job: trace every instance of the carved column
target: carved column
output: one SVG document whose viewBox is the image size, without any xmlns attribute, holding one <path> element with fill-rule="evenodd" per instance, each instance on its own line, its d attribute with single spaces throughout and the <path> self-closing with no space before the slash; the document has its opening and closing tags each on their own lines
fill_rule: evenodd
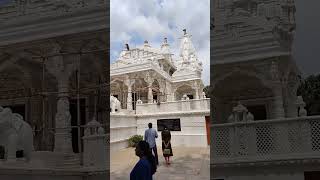
<svg viewBox="0 0 320 180">
<path fill-rule="evenodd" d="M 69 153 L 73 152 L 72 148 L 71 129 L 71 115 L 69 109 L 69 78 L 72 73 L 76 70 L 76 64 L 65 64 L 63 55 L 59 55 L 60 51 L 60 47 L 58 44 L 54 44 L 52 49 L 50 58 L 45 63 L 46 67 L 51 74 L 56 78 L 58 85 L 58 94 L 57 111 L 55 117 L 55 140 L 54 151 L 58 152 Z"/>
<path fill-rule="evenodd" d="M 124 83 L 127 87 L 128 88 L 127 101 L 127 110 L 133 110 L 132 103 L 132 86 L 134 82 L 134 80 L 130 79 L 129 76 L 127 76 L 124 82 Z"/>
<path fill-rule="evenodd" d="M 148 103 L 152 103 L 153 101 L 153 97 L 152 88 L 152 84 L 148 84 Z"/>
<path fill-rule="evenodd" d="M 272 107 L 273 111 L 272 116 L 274 118 L 284 118 L 285 116 L 283 104 L 283 99 L 281 89 L 277 89 L 275 92 L 275 94 L 274 98 L 272 102 L 273 104 L 273 109 Z"/>
<path fill-rule="evenodd" d="M 279 135 L 275 137 L 275 147 L 277 147 L 277 152 L 285 154 L 286 152 L 287 154 L 290 149 L 288 126 L 289 125 L 285 123 L 281 123 L 277 125 L 276 124 L 275 128 L 279 133 Z M 285 117 L 283 101 L 283 95 L 281 86 L 279 83 L 279 85 L 274 87 L 274 91 L 273 108 L 273 118 L 283 118 Z"/>
<path fill-rule="evenodd" d="M 132 103 L 132 87 L 130 84 L 128 87 L 127 103 L 127 109 L 129 110 L 133 110 Z"/>
<path fill-rule="evenodd" d="M 147 73 L 145 78 L 143 79 L 147 82 L 148 86 L 148 103 L 152 103 L 153 101 L 153 100 L 152 85 L 154 80 L 153 77 L 151 77 L 150 73 Z"/>
</svg>

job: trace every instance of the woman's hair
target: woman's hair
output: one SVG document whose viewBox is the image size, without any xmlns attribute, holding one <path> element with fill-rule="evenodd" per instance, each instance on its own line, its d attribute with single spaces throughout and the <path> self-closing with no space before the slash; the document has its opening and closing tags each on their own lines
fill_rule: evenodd
<svg viewBox="0 0 320 180">
<path fill-rule="evenodd" d="M 146 141 L 139 141 L 138 145 L 144 156 L 146 156 L 149 162 L 150 162 L 151 168 L 151 172 L 153 175 L 156 171 L 157 167 L 156 163 L 155 158 L 152 154 L 152 152 L 149 145 Z"/>
</svg>

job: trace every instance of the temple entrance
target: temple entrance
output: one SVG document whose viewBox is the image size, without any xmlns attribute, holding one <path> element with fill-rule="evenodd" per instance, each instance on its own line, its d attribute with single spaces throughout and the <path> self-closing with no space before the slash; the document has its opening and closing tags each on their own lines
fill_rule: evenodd
<svg viewBox="0 0 320 180">
<path fill-rule="evenodd" d="M 232 112 L 233 107 L 236 106 L 237 102 L 239 101 L 243 102 L 244 106 L 253 114 L 255 120 L 266 120 L 269 116 L 265 106 L 265 99 L 269 98 L 274 96 L 273 92 L 264 82 L 259 76 L 252 75 L 245 72 L 240 72 L 236 71 L 231 74 L 216 82 L 216 83 L 212 92 L 216 100 L 215 107 L 215 112 L 217 112 L 215 115 L 216 119 L 213 121 L 217 122 L 217 120 L 220 122 L 227 122 L 228 118 Z"/>
<path fill-rule="evenodd" d="M 81 140 L 81 138 L 84 134 L 83 128 L 80 129 L 80 138 L 78 135 L 78 128 L 72 128 L 72 132 L 71 130 L 72 136 L 72 145 L 73 151 L 74 153 L 78 153 L 83 151 L 83 144 Z M 77 119 L 77 99 L 70 99 L 70 107 L 71 121 L 71 125 L 74 126 L 78 126 Z M 85 125 L 86 121 L 86 103 L 85 99 L 80 99 L 80 125 Z M 78 143 L 80 140 L 81 142 L 81 150 L 79 150 Z"/>
</svg>

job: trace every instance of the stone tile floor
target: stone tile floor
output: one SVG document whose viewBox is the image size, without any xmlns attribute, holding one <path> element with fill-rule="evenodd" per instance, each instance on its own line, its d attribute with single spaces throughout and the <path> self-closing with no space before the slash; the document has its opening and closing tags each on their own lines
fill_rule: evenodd
<svg viewBox="0 0 320 180">
<path fill-rule="evenodd" d="M 194 148 L 178 147 L 174 147 L 173 150 L 174 155 L 171 159 L 171 165 L 167 166 L 165 165 L 165 161 L 162 155 L 162 150 L 158 147 L 159 161 L 159 165 L 156 173 L 154 176 L 154 180 L 204 180 L 210 179 L 210 151 L 209 147 L 205 148 Z M 134 148 L 128 148 L 115 152 L 111 152 L 110 157 L 111 162 L 110 177 L 111 180 L 129 180 L 129 175 L 132 169 L 138 160 L 138 156 L 135 156 Z"/>
</svg>

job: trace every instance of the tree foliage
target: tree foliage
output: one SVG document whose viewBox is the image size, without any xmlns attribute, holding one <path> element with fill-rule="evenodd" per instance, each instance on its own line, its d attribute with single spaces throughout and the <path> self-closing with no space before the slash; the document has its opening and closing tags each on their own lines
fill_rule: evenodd
<svg viewBox="0 0 320 180">
<path fill-rule="evenodd" d="M 306 104 L 306 109 L 308 113 L 308 115 L 320 115 L 320 74 L 316 75 L 311 75 L 306 78 L 303 80 L 302 81 L 298 89 L 297 94 L 298 96 L 302 96 Z"/>
</svg>

